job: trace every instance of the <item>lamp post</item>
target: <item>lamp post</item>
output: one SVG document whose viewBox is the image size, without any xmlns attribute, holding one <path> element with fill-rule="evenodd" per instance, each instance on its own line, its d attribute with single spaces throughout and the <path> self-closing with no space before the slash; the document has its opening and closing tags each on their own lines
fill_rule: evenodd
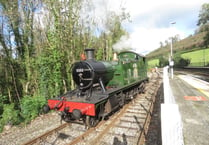
<svg viewBox="0 0 209 145">
<path fill-rule="evenodd" d="M 171 46 L 170 50 L 171 48 L 170 53 L 170 59 L 169 63 L 170 67 L 171 79 L 173 79 L 173 68 L 174 64 L 173 57 L 173 36 L 171 36 Z M 171 26 L 172 25 L 176 24 L 176 22 L 170 22 Z"/>
</svg>

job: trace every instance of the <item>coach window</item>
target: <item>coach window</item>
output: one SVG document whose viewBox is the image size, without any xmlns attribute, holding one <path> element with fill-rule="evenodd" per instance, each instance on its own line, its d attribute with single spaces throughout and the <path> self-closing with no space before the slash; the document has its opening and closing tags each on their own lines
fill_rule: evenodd
<svg viewBox="0 0 209 145">
<path fill-rule="evenodd" d="M 135 55 L 135 59 L 138 60 L 139 60 L 139 56 L 137 55 Z"/>
<path fill-rule="evenodd" d="M 145 64 L 145 57 L 143 57 L 143 61 Z"/>
</svg>

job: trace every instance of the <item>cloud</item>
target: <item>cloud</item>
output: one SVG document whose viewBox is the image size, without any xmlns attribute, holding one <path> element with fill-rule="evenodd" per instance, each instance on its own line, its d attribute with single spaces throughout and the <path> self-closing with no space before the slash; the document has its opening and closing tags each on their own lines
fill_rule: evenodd
<svg viewBox="0 0 209 145">
<path fill-rule="evenodd" d="M 96 16 L 100 19 L 103 24 L 105 16 L 107 11 L 113 11 L 119 14 L 122 7 L 126 9 L 126 13 L 128 11 L 131 17 L 132 23 L 127 22 L 123 23 L 123 27 L 130 33 L 128 38 L 123 36 L 113 47 L 124 45 L 125 48 L 128 45 L 138 52 L 145 54 L 156 49 L 160 47 L 160 42 L 164 42 L 166 40 L 170 37 L 178 34 L 180 37 L 182 39 L 194 33 L 195 29 L 197 29 L 197 25 L 198 15 L 201 8 L 202 4 L 208 3 L 208 0 L 192 0 L 188 1 L 178 0 L 92 0 L 95 4 L 95 9 L 94 11 Z M 176 23 L 175 25 L 171 26 L 170 22 L 175 21 Z M 127 41 L 122 43 L 122 40 Z"/>
<path fill-rule="evenodd" d="M 128 10 L 132 16 L 134 18 L 140 16 L 138 15 L 155 14 L 164 14 L 161 12 L 166 12 L 173 13 L 171 12 L 178 13 L 179 11 L 180 10 L 195 9 L 199 9 L 199 8 L 202 4 L 207 2 L 207 0 L 191 0 L 188 2 L 189 1 L 175 0 L 176 1 L 172 0 L 145 0 L 141 1 L 133 0 L 127 0 L 127 2 L 126 6 Z M 119 1 L 121 0 L 117 0 Z"/>
<path fill-rule="evenodd" d="M 147 53 L 152 51 L 160 47 L 160 42 L 163 42 L 163 44 L 165 40 L 168 40 L 168 38 L 177 34 L 178 34 L 182 37 L 185 37 L 183 33 L 175 28 L 149 28 L 137 27 L 130 36 L 132 44 L 132 48 L 134 48 L 138 53 L 147 54 Z"/>
<path fill-rule="evenodd" d="M 147 0 L 143 1 L 131 0 L 127 0 L 126 6 L 128 11 L 131 15 L 132 23 L 124 23 L 123 26 L 128 30 L 130 34 L 130 38 L 132 43 L 131 45 L 136 51 L 140 53 L 145 54 L 159 48 L 160 42 L 164 42 L 166 40 L 170 37 L 178 34 L 180 37 L 182 39 L 194 33 L 195 29 L 197 28 L 196 24 L 198 19 L 199 9 L 200 11 L 202 3 L 207 3 L 207 0 L 192 0 L 188 1 L 176 0 L 175 1 L 171 0 Z M 173 21 L 177 22 L 174 26 L 169 23 Z"/>
</svg>

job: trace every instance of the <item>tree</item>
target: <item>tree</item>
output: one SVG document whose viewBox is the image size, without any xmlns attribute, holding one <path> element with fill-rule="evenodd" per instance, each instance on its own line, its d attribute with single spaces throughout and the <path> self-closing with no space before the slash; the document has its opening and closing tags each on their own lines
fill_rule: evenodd
<svg viewBox="0 0 209 145">
<path fill-rule="evenodd" d="M 169 45 L 169 41 L 167 40 L 165 40 L 165 46 L 168 46 Z"/>
<path fill-rule="evenodd" d="M 163 42 L 161 40 L 160 42 L 160 48 L 164 47 L 163 46 Z"/>
<path fill-rule="evenodd" d="M 209 43 L 209 31 L 208 27 L 209 17 L 209 3 L 204 3 L 206 4 L 203 4 L 199 14 L 199 19 L 197 25 L 200 26 L 202 27 L 200 28 L 205 28 L 206 35 L 204 37 L 204 46 L 207 47 L 208 47 Z"/>
<path fill-rule="evenodd" d="M 174 43 L 175 43 L 179 41 L 180 41 L 180 36 L 178 34 L 172 37 L 173 44 Z"/>
<path fill-rule="evenodd" d="M 127 19 L 128 19 L 129 15 L 125 13 L 125 9 L 122 9 L 122 14 L 115 13 L 107 9 L 107 11 L 102 24 L 105 25 L 105 29 L 101 29 L 94 12 L 95 6 L 93 0 L 63 0 L 59 1 L 45 0 L 38 1 L 24 0 L 9 1 L 5 0 L 0 0 L 0 57 L 0 101 L 4 104 L 9 104 L 14 103 L 14 106 L 21 111 L 21 112 L 27 120 L 28 113 L 23 113 L 34 109 L 39 108 L 41 103 L 37 103 L 34 99 L 38 96 L 48 98 L 62 94 L 68 90 L 74 89 L 74 86 L 71 73 L 71 67 L 74 62 L 80 60 L 80 55 L 84 50 L 86 48 L 95 48 L 98 59 L 110 60 L 112 56 L 112 44 L 116 42 L 120 37 L 126 33 L 122 26 L 122 22 Z M 0 105 L 0 117 L 3 112 L 2 105 Z M 100 29 L 99 34 L 95 34 L 98 29 Z M 33 107 L 29 109 L 28 104 Z M 37 104 L 36 108 L 32 105 Z M 36 116 L 36 110 L 33 116 Z"/>
<path fill-rule="evenodd" d="M 159 59 L 159 67 L 163 67 L 169 64 L 168 59 L 163 56 L 160 56 Z"/>
<path fill-rule="evenodd" d="M 209 3 L 204 3 L 206 4 L 203 4 L 201 9 L 199 13 L 199 19 L 197 24 L 198 26 L 203 25 L 207 23 L 208 23 L 209 19 Z"/>
<path fill-rule="evenodd" d="M 20 81 L 16 79 L 18 78 L 22 78 L 22 75 L 17 74 L 19 73 L 17 72 L 21 70 L 18 63 L 19 63 L 17 59 L 13 59 L 13 57 L 16 51 L 14 50 L 14 46 L 18 44 L 16 43 L 12 43 L 12 36 L 14 36 L 18 27 L 15 26 L 18 22 L 16 17 L 18 12 L 17 1 L 1 1 L 0 6 L 1 14 L 0 37 L 0 43 L 2 47 L 2 53 L 1 64 L 3 71 L 1 71 L 3 76 L 1 80 L 1 83 L 3 83 L 2 90 L 2 95 L 7 96 L 10 103 L 16 101 L 20 102 L 20 97 L 22 92 L 17 88 L 21 88 L 21 86 Z M 13 38 L 16 39 L 17 37 Z"/>
</svg>

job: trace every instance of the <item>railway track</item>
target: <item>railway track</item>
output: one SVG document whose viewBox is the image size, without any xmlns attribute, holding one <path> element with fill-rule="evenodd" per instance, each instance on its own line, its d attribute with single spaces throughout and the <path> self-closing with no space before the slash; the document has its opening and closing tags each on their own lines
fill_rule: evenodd
<svg viewBox="0 0 209 145">
<path fill-rule="evenodd" d="M 209 78 L 208 80 L 209 76 L 208 71 L 209 69 L 197 69 L 191 68 L 193 69 L 186 68 L 188 69 L 176 69 L 176 73 L 179 74 L 190 75 L 196 78 L 209 82 Z"/>
<path fill-rule="evenodd" d="M 38 137 L 31 140 L 23 144 L 24 145 L 31 145 L 39 142 L 40 141 L 44 140 L 49 136 L 53 134 L 58 132 L 64 128 L 69 124 L 67 123 L 65 123 L 61 125 L 43 134 L 39 136 Z"/>
<path fill-rule="evenodd" d="M 135 99 L 116 112 L 107 120 L 102 121 L 95 127 L 87 130 L 84 125 L 74 124 L 66 124 L 68 123 L 63 124 L 57 128 L 46 133 L 24 144 L 24 145 L 39 144 L 49 145 L 54 144 L 64 144 L 75 145 L 73 144 L 82 145 L 92 145 L 92 144 L 96 145 L 123 144 L 143 144 L 145 141 L 145 137 L 147 133 L 150 121 L 152 114 L 153 108 L 157 94 L 161 81 L 157 76 L 151 78 L 149 83 L 146 86 L 144 94 L 138 94 Z"/>
</svg>

